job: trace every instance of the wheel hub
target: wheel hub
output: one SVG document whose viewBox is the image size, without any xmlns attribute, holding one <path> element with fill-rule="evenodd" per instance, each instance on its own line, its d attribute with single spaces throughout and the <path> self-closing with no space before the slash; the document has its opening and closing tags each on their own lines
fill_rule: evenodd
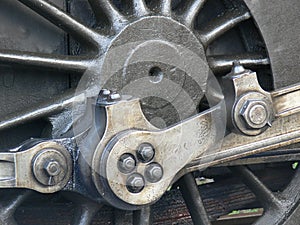
<svg viewBox="0 0 300 225">
<path fill-rule="evenodd" d="M 143 110 L 148 120 L 160 128 L 171 125 L 179 121 L 188 117 L 195 112 L 196 108 L 204 94 L 205 87 L 209 69 L 206 60 L 204 48 L 192 31 L 184 25 L 173 19 L 161 16 L 148 16 L 140 19 L 126 26 L 112 41 L 105 55 L 104 63 L 100 74 L 104 82 L 104 87 L 108 89 L 117 90 L 123 94 L 134 96 L 142 99 Z M 193 93 L 189 93 L 185 90 L 187 86 L 195 86 Z M 186 98 L 191 98 L 188 102 Z"/>
</svg>

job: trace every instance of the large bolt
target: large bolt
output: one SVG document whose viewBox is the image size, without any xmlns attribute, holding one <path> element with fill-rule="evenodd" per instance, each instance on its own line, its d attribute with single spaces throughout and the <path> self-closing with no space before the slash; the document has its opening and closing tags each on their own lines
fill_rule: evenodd
<svg viewBox="0 0 300 225">
<path fill-rule="evenodd" d="M 260 129 L 265 127 L 269 122 L 270 113 L 269 112 L 268 107 L 265 101 L 261 100 L 247 100 L 242 109 L 240 114 L 246 123 L 247 126 L 252 129 Z"/>
<path fill-rule="evenodd" d="M 33 162 L 33 173 L 36 179 L 42 184 L 46 186 L 52 186 L 59 185 L 63 182 L 65 182 L 66 175 L 69 173 L 68 168 L 69 161 L 66 158 L 59 150 L 53 149 L 45 149 L 40 152 L 34 157 Z"/>
<path fill-rule="evenodd" d="M 120 158 L 118 163 L 118 167 L 121 172 L 126 173 L 130 173 L 135 169 L 136 163 L 134 156 L 130 154 L 123 154 Z"/>
<path fill-rule="evenodd" d="M 144 143 L 140 145 L 137 150 L 137 155 L 140 161 L 142 161 L 144 163 L 150 162 L 154 157 L 155 153 L 155 149 L 154 148 L 151 144 L 147 143 Z"/>
<path fill-rule="evenodd" d="M 148 181 L 152 183 L 155 183 L 161 180 L 163 176 L 163 168 L 157 163 L 153 163 L 149 165 L 148 165 L 145 172 L 145 176 Z"/>
<path fill-rule="evenodd" d="M 145 185 L 145 182 L 143 176 L 137 173 L 135 173 L 128 177 L 127 182 L 127 188 L 129 192 L 134 193 L 138 193 L 142 191 Z"/>
</svg>

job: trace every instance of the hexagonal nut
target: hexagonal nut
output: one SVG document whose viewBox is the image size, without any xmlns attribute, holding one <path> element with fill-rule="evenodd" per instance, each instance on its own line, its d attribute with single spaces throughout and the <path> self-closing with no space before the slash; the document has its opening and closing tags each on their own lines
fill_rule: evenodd
<svg viewBox="0 0 300 225">
<path fill-rule="evenodd" d="M 157 163 L 153 163 L 151 164 L 146 167 L 145 176 L 146 178 L 149 182 L 154 183 L 158 182 L 162 179 L 163 175 L 163 168 Z"/>
<path fill-rule="evenodd" d="M 134 170 L 136 165 L 136 161 L 133 155 L 129 154 L 123 154 L 120 158 L 118 163 L 118 167 L 120 171 L 127 174 L 128 173 L 134 172 L 132 171 Z"/>
<path fill-rule="evenodd" d="M 154 157 L 155 153 L 155 149 L 154 148 L 151 144 L 147 143 L 143 143 L 138 147 L 137 152 L 138 159 L 144 163 L 150 162 Z"/>
<path fill-rule="evenodd" d="M 45 165 L 45 169 L 47 173 L 50 177 L 58 176 L 61 172 L 61 164 L 60 166 L 59 162 L 55 161 L 51 161 L 49 162 Z"/>
<path fill-rule="evenodd" d="M 128 177 L 127 181 L 127 185 L 126 185 L 129 192 L 134 193 L 138 193 L 142 191 L 145 185 L 145 182 L 143 176 L 141 174 L 135 173 L 137 174 L 132 174 L 132 175 Z"/>
<path fill-rule="evenodd" d="M 241 110 L 240 114 L 242 118 L 246 124 L 247 127 L 251 129 L 261 129 L 265 127 L 270 121 L 270 115 L 271 115 L 269 107 L 267 103 L 263 100 L 256 100 L 252 99 L 254 100 L 247 100 L 244 104 Z"/>
</svg>

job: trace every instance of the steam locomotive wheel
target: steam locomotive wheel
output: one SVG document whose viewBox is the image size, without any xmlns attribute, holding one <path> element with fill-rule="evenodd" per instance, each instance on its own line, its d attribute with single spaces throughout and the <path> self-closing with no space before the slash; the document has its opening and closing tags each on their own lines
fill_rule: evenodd
<svg viewBox="0 0 300 225">
<path fill-rule="evenodd" d="M 86 0 L 65 1 L 61 0 L 3 0 L 0 4 L 1 32 L 4 36 L 0 40 L 0 72 L 2 77 L 0 101 L 4 107 L 0 111 L 0 146 L 3 152 L 33 137 L 46 139 L 68 137 L 80 132 L 82 127 L 77 130 L 72 112 L 68 110 L 58 113 L 58 105 L 56 99 L 64 98 L 74 91 L 89 90 L 93 96 L 103 88 L 112 89 L 141 98 L 144 114 L 151 123 L 161 129 L 185 119 L 207 107 L 204 95 L 207 75 L 211 70 L 218 81 L 230 71 L 234 61 L 238 61 L 245 67 L 257 72 L 261 86 L 268 91 L 273 90 L 276 77 L 272 73 L 267 47 L 251 12 L 243 0 L 194 0 L 190 1 L 178 0 L 134 0 L 130 1 Z M 258 225 L 273 224 L 298 224 L 299 218 L 300 184 L 300 175 L 297 169 L 292 169 L 290 159 L 283 158 L 274 163 L 267 163 L 255 165 L 243 165 L 227 166 L 231 170 L 222 171 L 217 167 L 183 176 L 163 198 L 155 204 L 133 212 L 122 211 L 70 192 L 63 192 L 51 195 L 42 195 L 25 190 L 1 190 L 0 223 L 5 225 L 20 224 L 72 224 L 76 225 L 95 224 L 214 224 L 219 218 L 235 209 L 241 209 L 249 207 L 264 208 L 264 214 L 254 223 Z M 184 68 L 177 66 L 176 45 L 196 54 L 204 65 L 198 65 L 197 77 L 189 77 Z M 225 184 L 233 179 L 234 183 L 228 185 L 239 194 L 240 188 L 248 194 L 257 196 L 244 199 L 237 204 L 227 196 L 222 202 L 229 202 L 226 208 L 217 209 L 217 203 L 209 203 L 209 198 L 203 194 L 212 191 L 210 197 L 219 200 L 217 192 L 226 194 L 226 187 L 217 183 Z M 167 79 L 178 88 L 163 89 L 157 88 L 163 79 Z M 148 89 L 137 84 L 131 88 L 132 83 L 146 78 L 153 89 Z M 199 177 L 215 177 L 213 183 L 198 186 Z M 286 171 L 285 179 L 279 179 L 281 169 Z M 190 98 L 189 103 L 184 96 L 182 90 Z M 234 177 L 242 177 L 244 185 Z M 278 172 L 278 176 L 269 176 L 274 171 Z M 180 110 L 174 106 L 174 102 L 180 106 Z"/>
</svg>

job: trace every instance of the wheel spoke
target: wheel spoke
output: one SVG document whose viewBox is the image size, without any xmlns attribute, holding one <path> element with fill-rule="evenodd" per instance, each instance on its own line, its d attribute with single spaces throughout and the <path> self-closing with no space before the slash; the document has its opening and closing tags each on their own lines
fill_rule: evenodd
<svg viewBox="0 0 300 225">
<path fill-rule="evenodd" d="M 226 13 L 222 16 L 212 22 L 203 29 L 200 32 L 200 37 L 202 44 L 206 47 L 212 42 L 229 30 L 231 29 L 243 21 L 247 20 L 247 19 L 251 18 L 251 14 L 246 10 L 241 9 L 239 10 L 235 9 Z"/>
<path fill-rule="evenodd" d="M 133 217 L 133 225 L 149 225 L 153 224 L 152 217 L 152 213 L 151 206 L 147 206 L 142 209 L 134 212 Z"/>
<path fill-rule="evenodd" d="M 59 70 L 73 72 L 78 72 L 82 73 L 87 69 L 90 62 L 89 60 L 81 57 L 63 56 L 54 55 L 38 53 L 21 52 L 17 51 L 3 50 L 0 53 L 0 64 L 11 65 L 16 66 L 14 65 L 42 68 L 52 70 Z"/>
<path fill-rule="evenodd" d="M 194 26 L 194 22 L 196 18 L 197 15 L 204 5 L 206 1 L 207 0 L 194 0 L 194 2 L 192 2 L 186 10 L 186 12 L 183 16 L 183 20 L 185 25 L 191 28 L 195 27 Z"/>
<path fill-rule="evenodd" d="M 89 225 L 91 224 L 94 217 L 99 210 L 102 207 L 94 203 L 85 201 L 87 202 L 85 202 L 78 204 L 78 206 L 75 212 L 75 216 L 73 219 L 71 224 L 74 225 Z"/>
<path fill-rule="evenodd" d="M 52 4 L 45 0 L 18 0 L 49 21 L 65 31 L 79 40 L 87 44 L 91 44 L 98 47 L 98 43 L 102 42 L 107 40 L 107 38 L 101 35 L 89 28 L 79 22 L 63 11 Z"/>
<path fill-rule="evenodd" d="M 17 112 L 2 119 L 0 119 L 0 131 L 17 126 L 18 125 L 23 124 L 30 121 L 51 115 L 56 114 L 64 110 L 71 108 L 75 102 L 84 102 L 85 98 L 85 94 L 79 94 L 75 95 L 75 91 L 74 90 L 70 90 L 63 95 L 56 99 L 53 99 L 41 105 L 39 105 L 25 111 Z"/>
<path fill-rule="evenodd" d="M 1 196 L 5 198 L 8 197 L 10 198 L 6 200 L 1 199 L 0 206 L 0 223 L 3 225 L 16 225 L 15 219 L 14 218 L 14 214 L 17 208 L 28 198 L 31 193 L 31 191 L 25 190 L 20 191 L 18 190 L 17 192 L 12 195 Z"/>
<path fill-rule="evenodd" d="M 140 17 L 143 16 L 148 15 L 149 13 L 149 9 L 148 9 L 144 0 L 133 0 L 133 6 L 135 15 Z"/>
<path fill-rule="evenodd" d="M 116 30 L 118 30 L 124 26 L 124 24 L 128 23 L 128 21 L 119 11 L 113 4 L 110 0 L 89 0 L 89 2 L 93 9 L 96 16 L 102 13 L 106 13 L 105 14 L 109 20 L 112 27 Z"/>
<path fill-rule="evenodd" d="M 171 0 L 160 0 L 160 3 L 161 13 L 166 16 L 171 16 Z"/>
<path fill-rule="evenodd" d="M 269 209 L 273 207 L 277 207 L 280 209 L 282 205 L 279 199 L 261 182 L 247 167 L 243 166 L 239 166 L 235 167 L 229 167 L 233 173 L 234 173 L 240 176 L 242 180 L 253 192 L 256 196 L 258 201 L 260 201 L 262 205 L 263 205 L 265 209 Z"/>
<path fill-rule="evenodd" d="M 255 69 L 261 67 L 268 66 L 270 65 L 270 61 L 268 57 L 263 56 L 262 54 L 256 53 L 245 53 L 247 54 L 235 55 L 214 56 L 209 56 L 207 59 L 210 67 L 213 72 L 217 74 L 220 73 L 229 72 L 231 69 L 234 61 L 239 61 L 241 65 L 242 65 L 247 68 L 251 69 Z"/>
<path fill-rule="evenodd" d="M 211 224 L 209 220 L 208 215 L 203 204 L 198 188 L 193 175 L 190 173 L 182 177 L 179 182 L 179 187 L 181 192 L 189 211 L 192 218 L 193 222 L 194 225 L 209 225 Z"/>
<path fill-rule="evenodd" d="M 113 223 L 111 224 L 118 225 L 132 225 L 133 223 L 133 212 L 131 211 L 119 210 L 121 209 L 114 208 L 113 213 Z"/>
<path fill-rule="evenodd" d="M 74 225 L 89 225 L 91 224 L 93 219 L 97 212 L 101 209 L 103 205 L 95 203 L 88 199 L 78 194 L 69 192 L 63 192 L 63 196 L 67 199 L 75 203 L 76 206 L 75 215 L 72 220 L 71 224 Z"/>
</svg>

